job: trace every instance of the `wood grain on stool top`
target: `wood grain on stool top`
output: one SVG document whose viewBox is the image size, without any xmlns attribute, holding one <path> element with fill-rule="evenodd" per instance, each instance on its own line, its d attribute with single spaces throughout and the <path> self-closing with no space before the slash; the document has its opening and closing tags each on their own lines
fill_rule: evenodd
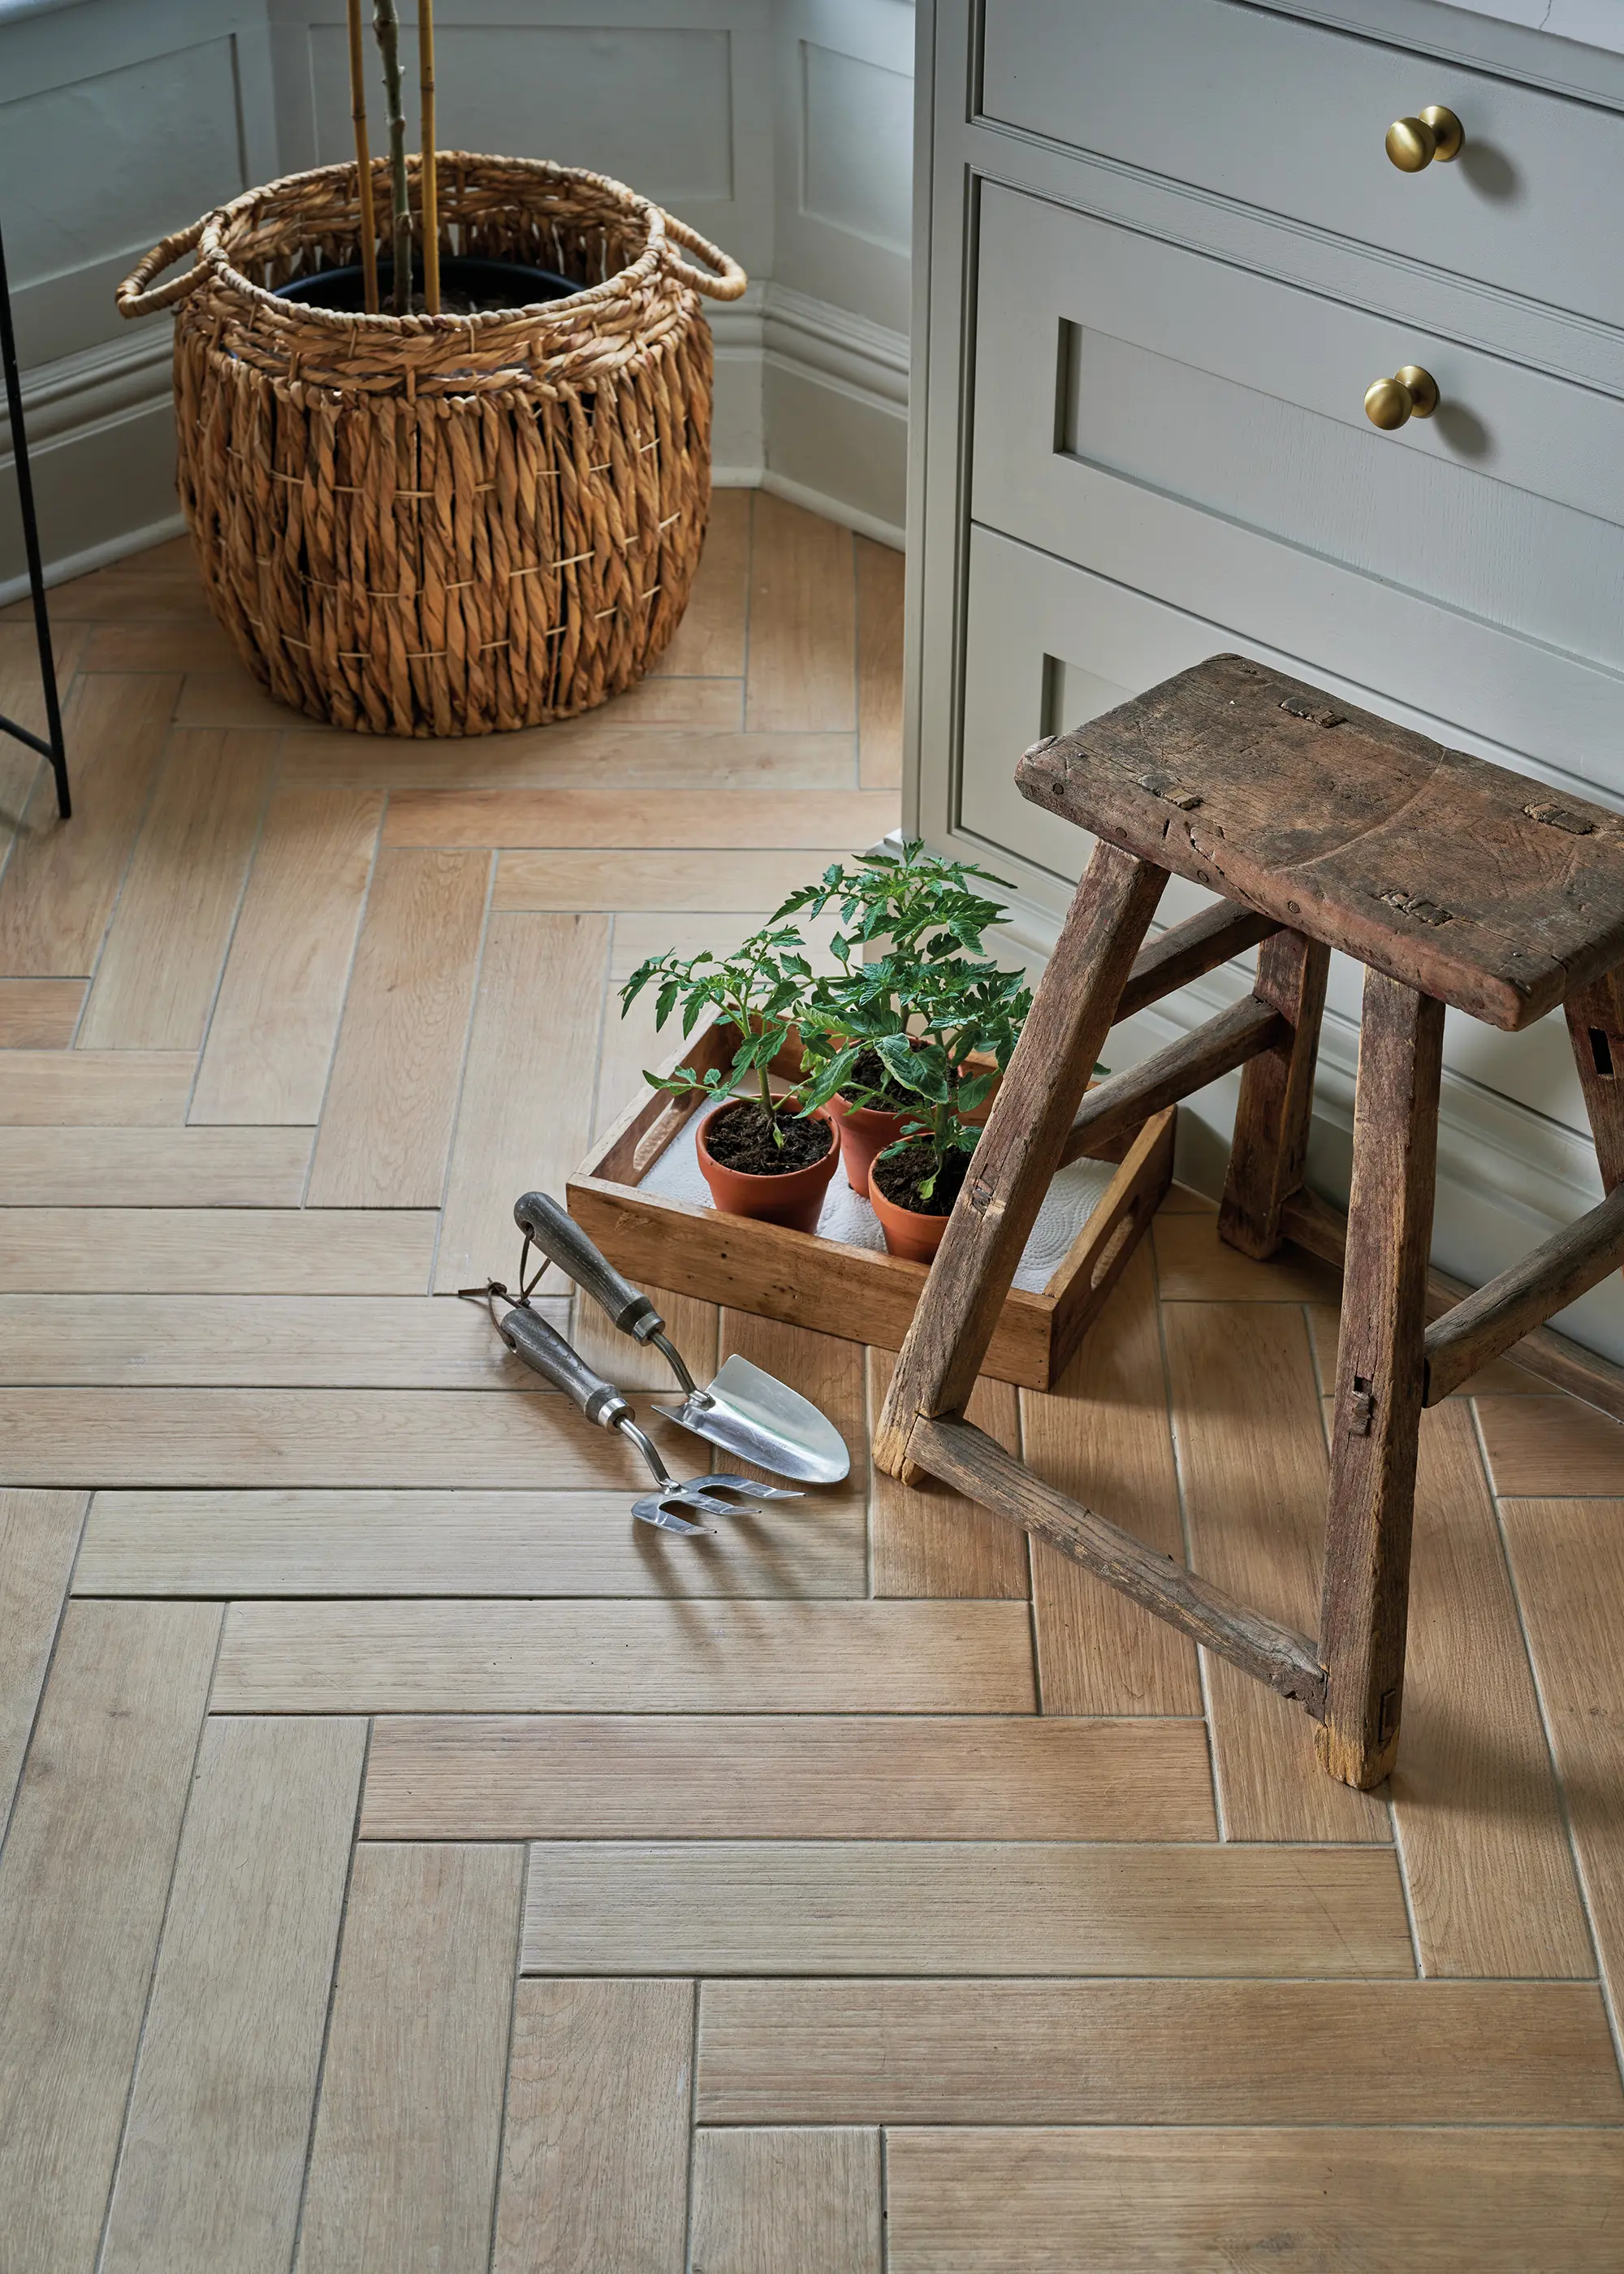
<svg viewBox="0 0 1624 2274">
<path fill-rule="evenodd" d="M 1500 1028 L 1522 1028 L 1624 957 L 1624 818 L 1579 798 L 1553 799 L 1545 784 L 1462 754 L 1248 659 L 1217 655 L 1067 734 L 1034 747 L 1016 769 L 1022 794 L 1114 843 L 1244 903 Z"/>
</svg>

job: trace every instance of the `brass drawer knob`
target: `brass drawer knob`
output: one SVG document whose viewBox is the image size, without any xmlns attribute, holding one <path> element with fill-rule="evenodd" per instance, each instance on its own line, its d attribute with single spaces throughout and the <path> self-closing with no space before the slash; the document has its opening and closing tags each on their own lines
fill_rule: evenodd
<svg viewBox="0 0 1624 2274">
<path fill-rule="evenodd" d="M 1389 432 L 1402 426 L 1412 416 L 1425 418 L 1437 410 L 1440 398 L 1437 383 L 1423 367 L 1406 365 L 1393 378 L 1379 380 L 1367 389 L 1364 400 L 1366 415 L 1378 428 Z"/>
<path fill-rule="evenodd" d="M 1432 105 L 1415 115 L 1396 119 L 1387 131 L 1384 145 L 1392 164 L 1406 172 L 1419 172 L 1435 160 L 1444 163 L 1455 160 L 1463 146 L 1464 132 L 1458 117 L 1444 106 Z"/>
</svg>

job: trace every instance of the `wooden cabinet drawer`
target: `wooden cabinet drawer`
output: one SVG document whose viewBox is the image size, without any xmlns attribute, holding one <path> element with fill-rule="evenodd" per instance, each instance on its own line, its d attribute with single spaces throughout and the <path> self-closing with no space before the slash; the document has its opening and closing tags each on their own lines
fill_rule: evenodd
<svg viewBox="0 0 1624 2274">
<path fill-rule="evenodd" d="M 980 109 L 985 118 L 1137 167 L 1608 324 L 1624 324 L 1624 230 L 1619 225 L 1617 185 L 1624 159 L 1624 116 L 1360 37 L 1222 0 L 985 0 Z M 1438 103 L 1454 109 L 1465 127 L 1466 145 L 1458 159 L 1406 176 L 1387 159 L 1383 137 L 1393 120 Z"/>
<path fill-rule="evenodd" d="M 1254 639 L 1368 690 L 1376 709 L 1409 708 L 1489 756 L 1552 767 L 1616 797 L 1624 782 L 1624 402 L 995 184 L 983 194 L 976 308 L 973 509 L 975 519 L 1115 581 L 1162 597 L 1215 627 L 1210 647 Z M 1432 372 L 1444 398 L 1433 418 L 1380 433 L 1363 413 L 1365 386 L 1410 363 Z"/>
</svg>

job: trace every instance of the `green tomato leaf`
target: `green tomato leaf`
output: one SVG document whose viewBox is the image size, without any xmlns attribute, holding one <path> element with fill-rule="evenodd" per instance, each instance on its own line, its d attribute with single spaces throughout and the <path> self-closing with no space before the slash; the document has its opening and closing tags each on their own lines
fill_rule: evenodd
<svg viewBox="0 0 1624 2274">
<path fill-rule="evenodd" d="M 922 1070 L 907 1036 L 892 1032 L 876 1036 L 874 1045 L 888 1073 L 903 1087 L 910 1090 L 925 1094 L 924 1085 L 920 1077 Z"/>
</svg>

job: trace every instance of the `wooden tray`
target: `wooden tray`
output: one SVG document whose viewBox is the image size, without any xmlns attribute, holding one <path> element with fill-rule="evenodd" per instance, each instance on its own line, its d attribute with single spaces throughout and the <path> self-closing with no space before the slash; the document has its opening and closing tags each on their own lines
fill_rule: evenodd
<svg viewBox="0 0 1624 2274">
<path fill-rule="evenodd" d="M 610 1259 L 639 1284 L 658 1286 L 846 1338 L 894 1349 L 899 1347 L 927 1277 L 927 1267 L 879 1252 L 643 1192 L 642 1180 L 697 1106 L 650 1089 L 628 1110 L 568 1180 L 568 1209 Z M 1066 1154 L 1115 1161 L 1118 1171 L 1042 1292 L 1011 1290 L 982 1368 L 992 1376 L 1036 1389 L 1050 1389 L 1102 1306 L 1171 1182 L 1176 1108 L 1152 1116 L 1131 1140 Z M 726 1065 L 735 1045 L 731 1030 L 714 1024 L 700 1030 L 670 1065 Z M 793 1081 L 799 1063 L 786 1051 L 772 1072 Z"/>
</svg>

